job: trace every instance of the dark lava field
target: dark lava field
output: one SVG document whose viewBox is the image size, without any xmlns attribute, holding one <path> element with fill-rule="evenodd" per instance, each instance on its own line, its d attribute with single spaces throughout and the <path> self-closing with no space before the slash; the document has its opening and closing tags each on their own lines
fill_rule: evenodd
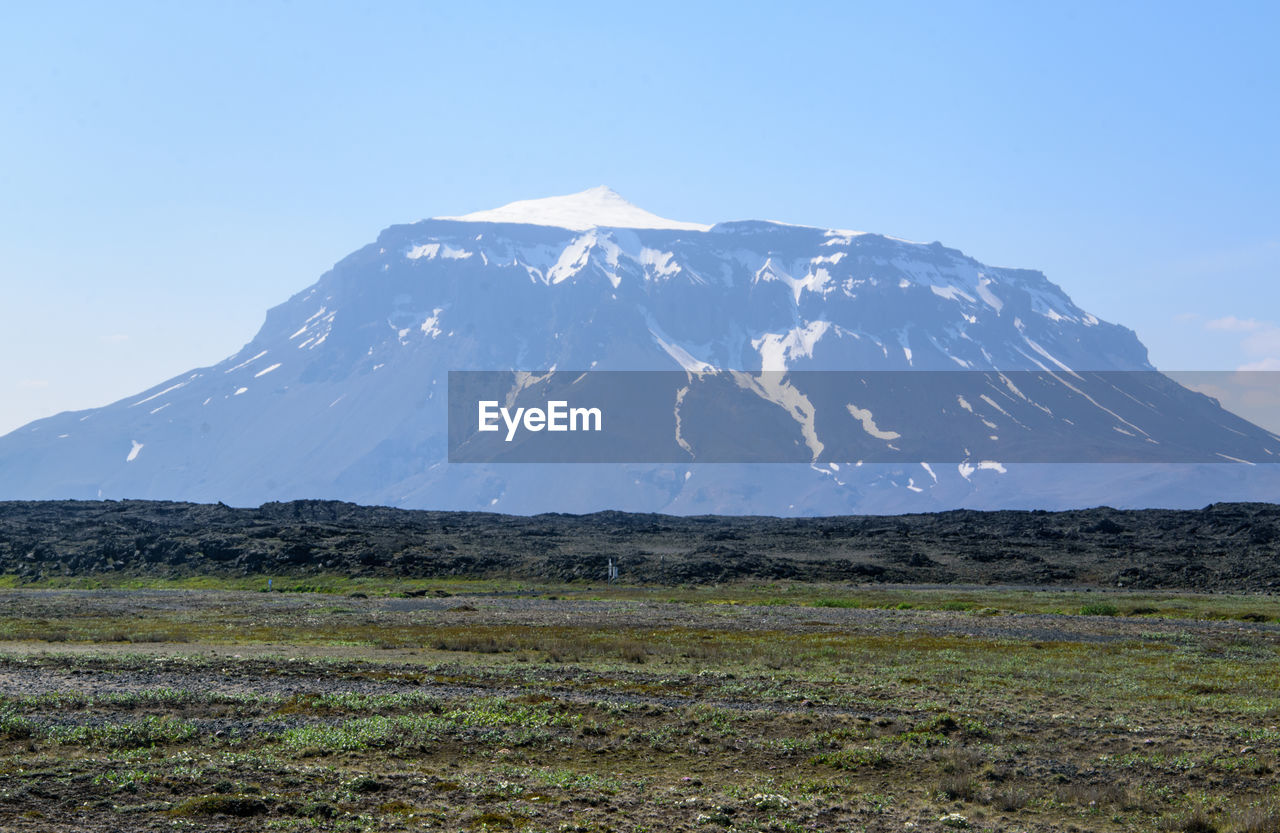
<svg viewBox="0 0 1280 833">
<path fill-rule="evenodd" d="M 150 577 L 347 574 L 352 576 L 505 578 L 534 581 L 603 581 L 611 558 L 623 583 L 700 584 L 742 580 L 838 581 L 865 584 L 976 584 L 1259 592 L 1280 587 L 1280 506 L 1269 504 L 1215 504 L 1200 510 L 956 511 L 932 514 L 791 519 L 767 517 L 688 517 L 612 512 L 578 515 L 511 516 L 487 513 L 415 511 L 324 501 L 270 503 L 256 509 L 149 501 L 0 502 L 0 573 L 28 581 L 66 576 L 131 575 Z"/>
</svg>

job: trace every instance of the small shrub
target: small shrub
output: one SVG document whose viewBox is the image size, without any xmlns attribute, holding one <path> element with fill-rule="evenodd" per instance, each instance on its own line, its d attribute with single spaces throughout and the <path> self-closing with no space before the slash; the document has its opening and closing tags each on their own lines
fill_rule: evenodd
<svg viewBox="0 0 1280 833">
<path fill-rule="evenodd" d="M 386 789 L 386 785 L 369 775 L 362 775 L 357 777 L 348 783 L 348 788 L 354 793 L 374 793 Z"/>
<path fill-rule="evenodd" d="M 1013 812 L 1024 808 L 1030 801 L 1030 795 L 1026 790 L 1015 788 L 1010 788 L 993 792 L 991 803 L 996 809 L 1006 812 Z"/>
<path fill-rule="evenodd" d="M 315 819 L 325 819 L 329 820 L 337 818 L 339 814 L 338 808 L 331 804 L 326 802 L 314 801 L 303 803 L 298 814 L 304 817 Z"/>
<path fill-rule="evenodd" d="M 34 726 L 28 718 L 9 711 L 0 712 L 0 737 L 12 740 L 21 740 L 29 738 L 34 734 Z"/>
<path fill-rule="evenodd" d="M 1218 829 L 1208 814 L 1203 809 L 1197 808 L 1184 815 L 1166 818 L 1161 825 L 1161 829 L 1173 833 L 1218 833 Z"/>
<path fill-rule="evenodd" d="M 224 815 L 238 817 L 247 817 L 264 814 L 269 810 L 266 803 L 258 798 L 247 796 L 214 794 L 187 799 L 176 806 L 172 811 L 175 816 L 197 816 Z"/>
<path fill-rule="evenodd" d="M 1119 614 L 1119 610 L 1114 604 L 1103 602 L 1096 602 L 1083 605 L 1080 609 L 1080 615 L 1093 616 L 1115 616 Z"/>
<path fill-rule="evenodd" d="M 914 727 L 916 731 L 927 732 L 934 732 L 942 734 L 948 734 L 955 731 L 960 728 L 960 723 L 953 715 L 944 712 L 936 715 L 922 722 Z"/>
<path fill-rule="evenodd" d="M 582 652 L 579 647 L 566 640 L 562 640 L 546 646 L 546 661 L 552 663 L 576 663 L 581 660 Z"/>
<path fill-rule="evenodd" d="M 933 756 L 939 761 L 940 770 L 945 774 L 966 774 L 974 772 L 984 764 L 984 757 L 978 749 L 961 747 L 947 749 Z"/>
<path fill-rule="evenodd" d="M 579 729 L 579 734 L 584 737 L 600 737 L 607 736 L 611 733 L 608 727 L 595 721 L 587 721 Z"/>
<path fill-rule="evenodd" d="M 823 753 L 814 756 L 810 759 L 810 763 L 824 765 L 846 770 L 857 770 L 863 768 L 879 769 L 889 766 L 890 762 L 887 756 L 881 751 L 868 747 L 860 749 Z"/>
<path fill-rule="evenodd" d="M 791 804 L 790 800 L 784 796 L 779 794 L 768 794 L 758 793 L 753 796 L 753 801 L 757 809 L 769 811 L 780 811 L 788 809 Z"/>
<path fill-rule="evenodd" d="M 955 773 L 943 776 L 938 783 L 938 790 L 941 795 L 950 800 L 972 801 L 976 795 L 976 785 L 973 777 L 968 774 Z"/>
<path fill-rule="evenodd" d="M 620 655 L 623 660 L 638 664 L 642 664 L 646 662 L 649 652 L 647 648 L 643 643 L 635 641 L 626 641 L 620 647 Z"/>
</svg>

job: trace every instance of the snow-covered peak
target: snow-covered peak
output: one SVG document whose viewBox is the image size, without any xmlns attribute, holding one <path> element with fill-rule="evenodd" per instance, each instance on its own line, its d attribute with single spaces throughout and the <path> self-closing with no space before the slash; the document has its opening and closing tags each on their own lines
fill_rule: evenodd
<svg viewBox="0 0 1280 833">
<path fill-rule="evenodd" d="M 550 226 L 582 231 L 598 227 L 689 230 L 706 231 L 711 226 L 671 220 L 657 216 L 634 205 L 606 186 L 599 186 L 573 194 L 540 199 L 516 201 L 494 209 L 475 212 L 461 216 L 439 217 L 435 219 L 476 222 L 514 223 Z"/>
</svg>

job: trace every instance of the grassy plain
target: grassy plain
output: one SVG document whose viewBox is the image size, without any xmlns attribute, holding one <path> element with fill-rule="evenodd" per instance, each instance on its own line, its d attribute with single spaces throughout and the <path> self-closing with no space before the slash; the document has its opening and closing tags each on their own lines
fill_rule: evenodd
<svg viewBox="0 0 1280 833">
<path fill-rule="evenodd" d="M 261 577 L 162 581 L 61 579 L 0 589 L 0 830 L 61 830 L 854 831 L 858 830 L 1147 831 L 1258 833 L 1280 830 L 1280 597 L 983 588 L 863 587 L 778 582 L 680 588 L 318 577 L 297 580 Z"/>
</svg>

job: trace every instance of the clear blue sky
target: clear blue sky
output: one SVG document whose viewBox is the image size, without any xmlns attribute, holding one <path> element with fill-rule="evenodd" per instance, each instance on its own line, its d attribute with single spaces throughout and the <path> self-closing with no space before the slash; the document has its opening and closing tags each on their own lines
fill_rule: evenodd
<svg viewBox="0 0 1280 833">
<path fill-rule="evenodd" d="M 664 216 L 704 222 L 748 217 L 867 230 L 955 246 L 990 264 L 1041 268 L 1090 312 L 1136 329 L 1163 369 L 1280 365 L 1280 5 L 1273 3 L 802 3 L 322 3 L 296 2 L 3 3 L 0 16 L 0 433 L 59 410 L 105 404 L 191 367 L 216 363 L 252 337 L 266 312 L 390 224 L 608 184 L 639 206 Z"/>
</svg>

